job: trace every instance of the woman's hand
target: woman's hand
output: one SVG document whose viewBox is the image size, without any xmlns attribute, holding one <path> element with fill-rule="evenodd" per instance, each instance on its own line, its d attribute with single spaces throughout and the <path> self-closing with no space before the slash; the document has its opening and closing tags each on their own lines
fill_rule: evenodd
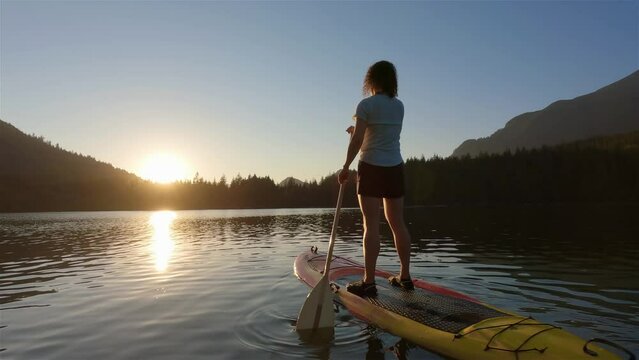
<svg viewBox="0 0 639 360">
<path fill-rule="evenodd" d="M 346 130 L 347 133 L 352 136 L 353 132 L 354 134 L 355 128 L 354 126 L 353 126 L 349 126 Z"/>
<path fill-rule="evenodd" d="M 351 137 L 347 154 L 347 159 L 344 166 L 340 171 L 338 175 L 338 181 L 341 185 L 348 181 L 349 173 L 348 167 L 351 163 L 359 151 L 363 140 L 364 134 L 366 127 L 366 123 L 362 120 L 358 118 L 355 126 L 350 126 L 345 130 Z"/>
<path fill-rule="evenodd" d="M 338 176 L 338 181 L 340 185 L 343 184 L 348 181 L 349 173 L 349 172 L 348 168 L 342 168 L 339 173 Z"/>
</svg>

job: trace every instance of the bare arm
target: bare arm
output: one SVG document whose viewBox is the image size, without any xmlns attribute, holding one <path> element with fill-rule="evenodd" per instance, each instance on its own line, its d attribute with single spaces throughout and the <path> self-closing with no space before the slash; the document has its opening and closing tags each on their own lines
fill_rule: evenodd
<svg viewBox="0 0 639 360">
<path fill-rule="evenodd" d="M 357 117 L 355 128 L 351 133 L 351 137 L 348 148 L 346 160 L 343 167 L 344 169 L 348 169 L 356 156 L 359 152 L 362 145 L 366 128 L 366 122 L 358 118 Z"/>
</svg>

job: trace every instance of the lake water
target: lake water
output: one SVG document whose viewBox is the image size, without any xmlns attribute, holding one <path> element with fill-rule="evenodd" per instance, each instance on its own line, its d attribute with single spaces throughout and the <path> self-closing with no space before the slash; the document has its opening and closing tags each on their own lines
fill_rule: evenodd
<svg viewBox="0 0 639 360">
<path fill-rule="evenodd" d="M 0 214 L 0 359 L 234 359 L 324 358 L 341 359 L 439 358 L 392 335 L 366 325 L 341 308 L 337 317 L 335 341 L 325 345 L 311 345 L 299 339 L 293 324 L 309 289 L 292 274 L 295 256 L 314 245 L 327 249 L 333 209 L 283 209 L 275 210 L 227 210 L 159 212 L 105 212 Z M 494 305 L 558 325 L 586 338 L 604 337 L 639 352 L 639 208 L 619 206 L 526 206 L 518 207 L 436 207 L 407 209 L 406 214 L 413 240 L 412 275 L 451 288 Z M 343 215 L 334 253 L 361 261 L 361 215 L 357 209 L 345 209 Z M 379 266 L 395 272 L 399 267 L 387 224 L 383 224 Z"/>
</svg>

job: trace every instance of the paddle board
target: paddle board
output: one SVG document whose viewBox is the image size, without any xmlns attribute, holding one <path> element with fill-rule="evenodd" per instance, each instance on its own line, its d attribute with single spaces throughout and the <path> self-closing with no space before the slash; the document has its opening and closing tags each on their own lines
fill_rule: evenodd
<svg viewBox="0 0 639 360">
<path fill-rule="evenodd" d="M 394 274 L 378 269 L 375 274 L 378 292 L 376 297 L 360 297 L 346 291 L 347 282 L 361 279 L 364 271 L 363 265 L 347 258 L 334 256 L 331 265 L 329 277 L 336 301 L 344 306 L 357 318 L 410 341 L 430 351 L 456 359 L 496 360 L 509 359 L 529 360 L 536 359 L 598 359 L 622 359 L 618 355 L 598 345 L 594 341 L 589 342 L 556 326 L 491 306 L 469 296 L 419 279 L 413 279 L 415 290 L 406 290 L 389 284 L 387 279 Z M 294 265 L 295 275 L 310 287 L 314 287 L 321 278 L 327 256 L 313 248 L 297 256 Z"/>
</svg>

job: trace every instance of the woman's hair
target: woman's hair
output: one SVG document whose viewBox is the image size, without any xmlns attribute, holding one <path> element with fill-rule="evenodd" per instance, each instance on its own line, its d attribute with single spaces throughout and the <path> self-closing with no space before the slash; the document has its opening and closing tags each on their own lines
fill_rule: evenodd
<svg viewBox="0 0 639 360">
<path fill-rule="evenodd" d="M 391 97 L 396 97 L 398 88 L 397 81 L 397 75 L 395 67 L 390 61 L 378 61 L 369 68 L 364 79 L 363 92 L 364 96 L 372 95 L 374 90 L 382 92 Z"/>
</svg>

